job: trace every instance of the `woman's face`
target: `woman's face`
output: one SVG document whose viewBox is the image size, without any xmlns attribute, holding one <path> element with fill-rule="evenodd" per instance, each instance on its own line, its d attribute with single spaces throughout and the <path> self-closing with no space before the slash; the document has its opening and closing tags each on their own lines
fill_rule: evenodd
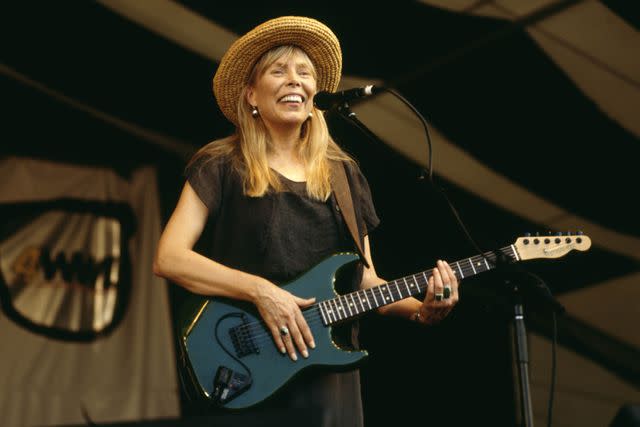
<svg viewBox="0 0 640 427">
<path fill-rule="evenodd" d="M 256 106 L 262 119 L 267 125 L 278 126 L 300 126 L 308 117 L 312 109 L 313 101 L 317 88 L 313 68 L 307 56 L 295 50 L 291 55 L 283 56 L 279 58 L 265 69 L 258 77 L 253 85 L 248 88 L 247 99 L 252 106 Z"/>
</svg>

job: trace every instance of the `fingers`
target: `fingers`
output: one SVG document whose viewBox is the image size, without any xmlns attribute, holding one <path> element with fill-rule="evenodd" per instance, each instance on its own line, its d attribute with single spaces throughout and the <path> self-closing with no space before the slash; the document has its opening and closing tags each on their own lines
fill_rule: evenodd
<svg viewBox="0 0 640 427">
<path fill-rule="evenodd" d="M 270 330 L 277 348 L 283 354 L 287 353 L 287 350 L 282 332 L 278 326 L 274 323 L 273 322 L 270 326 Z"/>
<path fill-rule="evenodd" d="M 298 327 L 301 333 L 302 341 L 306 352 L 306 345 L 312 348 L 315 348 L 315 344 L 311 330 L 309 327 L 307 322 L 303 315 L 301 310 L 297 310 L 296 314 L 297 314 L 296 318 Z M 299 307 L 304 308 L 309 306 L 315 303 L 316 299 L 314 298 L 304 299 L 297 297 L 296 298 Z M 303 348 L 298 343 L 298 347 L 302 352 Z M 304 357 L 308 357 L 307 353 L 303 352 Z"/>
<path fill-rule="evenodd" d="M 442 281 L 444 290 L 443 301 L 445 306 L 452 307 L 457 301 L 457 281 L 456 277 L 451 268 L 445 261 L 438 261 L 437 266 L 437 271 L 438 271 Z"/>
<path fill-rule="evenodd" d="M 433 274 L 432 276 L 434 284 L 434 290 L 435 302 L 442 302 L 444 298 L 444 287 L 443 283 L 442 274 L 440 271 L 441 260 L 437 262 L 438 267 L 433 270 Z"/>
<path fill-rule="evenodd" d="M 427 293 L 422 306 L 421 311 L 425 313 L 425 323 L 430 324 L 436 323 L 448 314 L 459 299 L 458 290 L 458 281 L 456 276 L 450 266 L 444 261 L 438 260 L 431 276 L 429 279 L 427 287 Z"/>
<path fill-rule="evenodd" d="M 275 343 L 280 352 L 288 355 L 295 362 L 298 358 L 298 352 L 305 358 L 309 357 L 309 352 L 308 347 L 315 348 L 315 343 L 312 332 L 300 308 L 311 305 L 315 302 L 315 298 L 305 299 L 289 294 L 282 300 L 278 301 L 278 303 L 263 312 L 263 317 L 269 328 Z"/>
</svg>

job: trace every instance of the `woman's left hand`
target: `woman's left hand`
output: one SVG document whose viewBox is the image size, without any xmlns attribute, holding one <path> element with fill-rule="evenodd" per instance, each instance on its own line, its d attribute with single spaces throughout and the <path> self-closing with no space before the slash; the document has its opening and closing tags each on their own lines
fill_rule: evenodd
<svg viewBox="0 0 640 427">
<path fill-rule="evenodd" d="M 459 300 L 458 287 L 458 281 L 456 276 L 450 266 L 444 261 L 438 260 L 432 275 L 429 279 L 426 296 L 421 306 L 416 314 L 416 320 L 421 323 L 426 324 L 433 324 L 437 323 L 447 316 Z"/>
</svg>

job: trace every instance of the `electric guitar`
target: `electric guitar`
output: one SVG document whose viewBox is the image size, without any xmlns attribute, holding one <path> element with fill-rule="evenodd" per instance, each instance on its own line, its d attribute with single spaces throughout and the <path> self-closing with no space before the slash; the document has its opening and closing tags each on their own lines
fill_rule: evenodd
<svg viewBox="0 0 640 427">
<path fill-rule="evenodd" d="M 282 287 L 300 298 L 315 297 L 317 302 L 303 310 L 303 314 L 312 332 L 316 345 L 307 358 L 300 358 L 295 362 L 278 351 L 269 332 L 253 304 L 224 298 L 199 298 L 192 313 L 186 316 L 179 332 L 181 357 L 190 379 L 203 398 L 218 406 L 237 410 L 251 407 L 265 400 L 287 384 L 300 371 L 313 366 L 344 368 L 354 365 L 367 356 L 367 351 L 347 351 L 337 346 L 332 340 L 332 326 L 349 320 L 393 302 L 425 292 L 433 270 L 428 270 L 394 280 L 369 289 L 338 295 L 335 290 L 337 274 L 342 267 L 358 260 L 357 254 L 339 253 L 324 260 L 295 280 Z M 502 254 L 512 261 L 562 257 L 573 250 L 586 251 L 592 245 L 589 236 L 579 235 L 520 237 L 512 244 L 496 251 L 474 256 L 449 264 L 459 280 L 493 269 L 498 255 Z"/>
</svg>

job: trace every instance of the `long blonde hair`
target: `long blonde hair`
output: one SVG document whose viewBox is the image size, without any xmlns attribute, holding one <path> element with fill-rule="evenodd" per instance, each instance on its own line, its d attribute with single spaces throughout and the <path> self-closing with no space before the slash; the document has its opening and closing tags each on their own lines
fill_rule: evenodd
<svg viewBox="0 0 640 427">
<path fill-rule="evenodd" d="M 306 54 L 300 48 L 293 46 L 279 46 L 265 53 L 256 63 L 245 86 L 242 90 L 237 105 L 238 125 L 234 134 L 225 138 L 211 142 L 200 149 L 191 159 L 190 164 L 202 156 L 208 156 L 211 160 L 223 157 L 230 158 L 232 166 L 242 179 L 244 195 L 261 198 L 270 189 L 281 192 L 283 187 L 277 174 L 269 168 L 267 156 L 271 143 L 268 131 L 261 119 L 252 117 L 246 95 L 248 89 L 267 68 L 281 58 L 287 59 L 296 54 L 300 54 L 308 63 L 315 79 L 316 75 L 315 68 Z M 355 162 L 352 158 L 339 147 L 331 137 L 322 112 L 313 107 L 312 116 L 302 124 L 298 154 L 304 163 L 306 178 L 306 189 L 309 197 L 316 200 L 325 201 L 331 193 L 330 176 L 331 172 L 330 161 Z"/>
</svg>

